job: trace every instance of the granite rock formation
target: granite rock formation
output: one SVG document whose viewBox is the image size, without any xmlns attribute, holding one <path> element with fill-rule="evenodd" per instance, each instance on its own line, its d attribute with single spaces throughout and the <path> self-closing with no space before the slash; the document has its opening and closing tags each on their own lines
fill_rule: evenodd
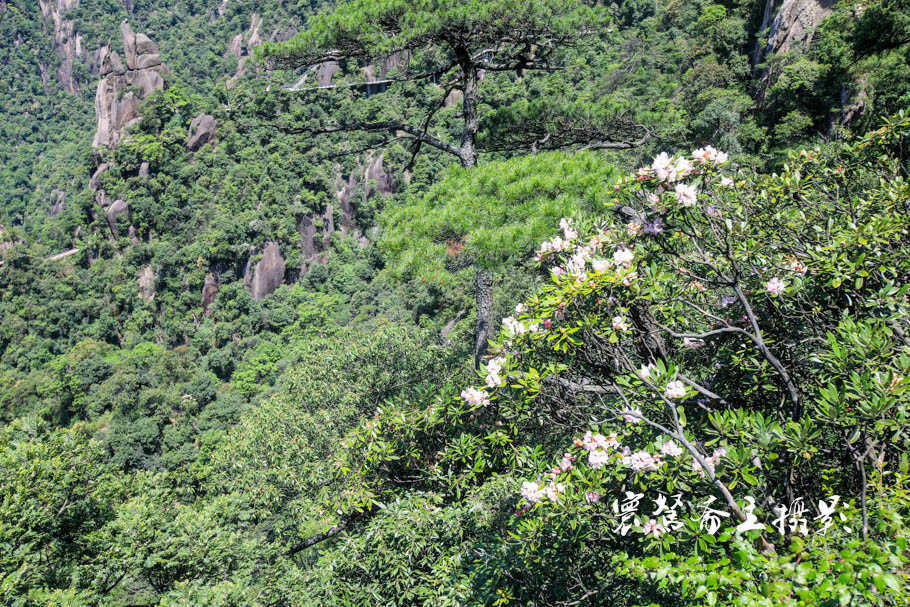
<svg viewBox="0 0 910 607">
<path fill-rule="evenodd" d="M 217 125 L 215 119 L 211 115 L 205 114 L 200 114 L 193 119 L 189 127 L 186 146 L 190 151 L 198 151 L 204 144 L 214 141 L 216 134 L 216 129 Z"/>
<path fill-rule="evenodd" d="M 247 276 L 248 283 L 251 293 L 256 300 L 260 301 L 273 292 L 284 282 L 285 262 L 281 255 L 278 243 L 274 242 L 268 242 L 265 247 L 261 258 L 252 271 L 252 277 Z"/>
<path fill-rule="evenodd" d="M 127 22 L 123 21 L 120 26 L 124 46 L 125 66 L 116 52 L 106 46 L 101 61 L 100 73 L 102 77 L 98 85 L 95 101 L 97 128 L 92 146 L 104 146 L 114 148 L 123 135 L 125 128 L 138 119 L 139 102 L 149 96 L 153 91 L 163 89 L 165 84 L 163 76 L 167 74 L 167 68 L 161 61 L 158 46 L 145 35 L 134 33 Z"/>
</svg>

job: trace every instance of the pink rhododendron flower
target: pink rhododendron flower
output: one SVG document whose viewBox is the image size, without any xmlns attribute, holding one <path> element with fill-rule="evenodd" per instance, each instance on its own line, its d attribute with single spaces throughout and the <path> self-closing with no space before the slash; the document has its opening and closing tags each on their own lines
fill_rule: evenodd
<svg viewBox="0 0 910 607">
<path fill-rule="evenodd" d="M 570 471 L 573 467 L 573 462 L 576 462 L 576 457 L 570 453 L 565 453 L 561 460 L 560 467 L 561 471 L 564 472 Z"/>
<path fill-rule="evenodd" d="M 473 406 L 485 406 L 490 404 L 489 395 L 486 391 L 473 388 L 469 388 L 461 391 L 461 397 L 466 401 Z"/>
<path fill-rule="evenodd" d="M 643 234 L 651 234 L 655 235 L 663 232 L 663 226 L 661 217 L 656 217 L 653 221 L 647 224 L 643 228 Z"/>
<path fill-rule="evenodd" d="M 674 166 L 669 180 L 672 181 L 677 180 L 690 174 L 695 170 L 693 166 L 689 160 L 683 157 L 679 157 Z"/>
<path fill-rule="evenodd" d="M 641 415 L 642 417 L 642 411 L 637 408 L 627 408 L 623 410 L 623 418 L 627 423 L 631 423 L 636 424 L 642 422 Z"/>
<path fill-rule="evenodd" d="M 701 347 L 705 345 L 705 342 L 703 340 L 696 338 L 691 338 L 685 337 L 687 338 L 683 338 L 683 346 L 689 348 L 696 349 Z"/>
<path fill-rule="evenodd" d="M 542 500 L 543 494 L 536 482 L 523 482 L 521 489 L 521 495 L 529 502 L 534 504 L 538 503 Z"/>
<path fill-rule="evenodd" d="M 602 449 L 596 449 L 589 452 L 588 461 L 589 466 L 595 469 L 600 469 L 603 465 L 609 461 L 610 453 Z"/>
<path fill-rule="evenodd" d="M 661 445 L 661 453 L 668 456 L 677 457 L 683 453 L 683 449 L 675 442 L 669 440 Z"/>
<path fill-rule="evenodd" d="M 678 380 L 668 382 L 665 393 L 667 397 L 673 399 L 677 399 L 685 397 L 686 393 L 686 389 L 683 383 Z"/>
<path fill-rule="evenodd" d="M 585 493 L 586 502 L 591 503 L 595 503 L 599 501 L 601 497 L 597 492 L 589 491 Z"/>
<path fill-rule="evenodd" d="M 621 331 L 628 331 L 630 327 L 626 321 L 623 316 L 614 316 L 612 319 L 612 326 L 614 330 Z"/>
<path fill-rule="evenodd" d="M 775 277 L 767 282 L 765 286 L 769 293 L 773 295 L 780 295 L 786 288 L 786 283 L 779 278 Z"/>
<path fill-rule="evenodd" d="M 642 366 L 639 372 L 639 377 L 644 380 L 650 380 L 652 371 L 656 370 L 656 365 L 653 363 L 649 363 L 649 364 Z"/>
<path fill-rule="evenodd" d="M 655 519 L 651 519 L 643 525 L 643 531 L 644 535 L 652 535 L 655 537 L 659 537 L 665 530 L 663 526 L 658 523 Z"/>
<path fill-rule="evenodd" d="M 524 324 L 517 320 L 512 317 L 505 317 L 502 322 L 504 327 L 513 335 L 517 336 L 525 333 L 527 330 Z"/>
<path fill-rule="evenodd" d="M 697 188 L 693 185 L 679 183 L 675 188 L 674 192 L 678 201 L 682 206 L 689 207 L 694 206 L 697 201 Z"/>
<path fill-rule="evenodd" d="M 560 226 L 566 239 L 571 240 L 577 238 L 578 234 L 577 232 L 571 225 L 572 220 L 569 218 L 563 218 L 560 222 Z"/>
<path fill-rule="evenodd" d="M 792 271 L 797 273 L 804 274 L 808 271 L 808 267 L 804 263 L 798 259 L 794 259 L 790 263 L 790 267 Z"/>
<path fill-rule="evenodd" d="M 672 168 L 672 160 L 668 154 L 662 151 L 653 161 L 651 167 L 659 180 L 667 180 L 671 174 Z"/>
<path fill-rule="evenodd" d="M 607 259 L 601 258 L 595 258 L 592 263 L 593 270 L 597 273 L 602 273 L 606 272 L 609 268 L 610 263 Z"/>
<path fill-rule="evenodd" d="M 725 188 L 731 188 L 734 186 L 734 182 L 731 178 L 727 177 L 722 177 L 720 183 L 721 186 Z"/>
<path fill-rule="evenodd" d="M 558 501 L 560 494 L 564 493 L 565 489 L 564 485 L 552 482 L 544 489 L 544 493 L 549 500 L 553 502 Z"/>
<path fill-rule="evenodd" d="M 647 451 L 641 450 L 623 458 L 623 464 L 627 465 L 637 472 L 656 471 L 660 465 L 660 460 L 659 456 L 654 456 Z"/>
<path fill-rule="evenodd" d="M 634 253 L 630 250 L 626 248 L 620 248 L 615 251 L 613 255 L 613 262 L 617 265 L 630 265 L 634 258 Z"/>
<path fill-rule="evenodd" d="M 501 376 L 502 367 L 505 361 L 504 357 L 500 356 L 491 360 L 487 363 L 487 370 L 486 383 L 488 387 L 493 388 L 500 386 L 504 383 Z"/>
</svg>

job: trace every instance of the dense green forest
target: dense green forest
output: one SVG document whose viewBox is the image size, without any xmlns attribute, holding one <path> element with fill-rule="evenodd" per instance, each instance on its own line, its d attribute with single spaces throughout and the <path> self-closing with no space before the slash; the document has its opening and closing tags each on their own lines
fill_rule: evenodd
<svg viewBox="0 0 910 607">
<path fill-rule="evenodd" d="M 294 3 L 277 0 L 0 0 L 0 600 L 5 605 L 566 605 L 910 605 L 910 255 L 910 3 L 906 0 L 623 0 L 324 0 Z"/>
</svg>

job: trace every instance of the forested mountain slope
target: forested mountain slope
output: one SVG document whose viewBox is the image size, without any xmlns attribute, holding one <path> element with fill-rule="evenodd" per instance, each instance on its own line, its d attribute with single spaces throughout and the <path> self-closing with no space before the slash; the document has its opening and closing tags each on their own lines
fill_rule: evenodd
<svg viewBox="0 0 910 607">
<path fill-rule="evenodd" d="M 605 604 L 609 595 L 626 604 L 756 604 L 806 592 L 813 582 L 787 579 L 802 559 L 819 576 L 831 557 L 782 559 L 755 551 L 770 540 L 785 555 L 789 539 L 711 540 L 691 529 L 687 546 L 623 543 L 600 527 L 599 498 L 645 484 L 645 478 L 570 464 L 589 453 L 562 453 L 587 430 L 610 436 L 594 400 L 618 395 L 648 413 L 647 389 L 674 393 L 677 369 L 692 364 L 685 400 L 703 457 L 721 447 L 731 454 L 722 484 L 761 486 L 763 512 L 800 491 L 816 503 L 839 491 L 863 537 L 837 536 L 867 558 L 843 557 L 862 574 L 856 600 L 902 604 L 905 554 L 903 425 L 905 352 L 906 118 L 896 114 L 910 105 L 910 9 L 905 0 L 836 3 L 805 0 L 566 2 L 355 0 L 351 2 L 0 0 L 0 515 L 0 597 L 18 605 L 340 604 Z M 776 268 L 801 263 L 785 284 L 795 299 L 755 302 L 754 326 L 741 326 L 714 308 L 741 283 L 743 300 L 764 291 Z M 743 246 L 713 266 L 699 237 L 733 230 Z M 651 197 L 708 201 L 711 212 L 697 221 Z M 627 365 L 661 364 L 649 384 L 629 386 Z M 853 583 L 839 579 L 805 604 L 826 604 Z M 759 349 L 714 340 L 714 332 L 746 335 Z M 843 408 L 853 398 L 882 405 L 859 416 Z M 668 475 L 664 487 L 722 491 Z M 567 509 L 557 514 L 538 503 L 546 490 Z M 764 563 L 731 571 L 720 556 Z M 674 164 L 661 152 L 686 155 L 691 169 Z M 572 477 L 543 481 L 553 464 Z M 799 466 L 811 457 L 824 458 L 823 471 Z M 658 437 L 633 430 L 643 450 Z M 705 149 L 730 155 L 710 166 Z M 666 345 L 684 333 L 694 348 Z M 692 274 L 683 284 L 666 278 L 673 271 Z M 661 190 L 632 190 L 656 177 Z M 590 284 L 565 281 L 590 270 Z M 702 563 L 719 567 L 709 585 Z M 845 370 L 863 360 L 858 380 Z M 741 218 L 735 230 L 718 217 Z M 765 467 L 751 467 L 753 448 Z"/>
</svg>

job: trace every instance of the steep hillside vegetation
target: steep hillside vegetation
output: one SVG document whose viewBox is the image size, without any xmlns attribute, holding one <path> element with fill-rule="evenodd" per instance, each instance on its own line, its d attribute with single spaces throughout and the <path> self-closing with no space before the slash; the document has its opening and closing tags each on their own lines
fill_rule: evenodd
<svg viewBox="0 0 910 607">
<path fill-rule="evenodd" d="M 494 0 L 321 2 L 0 0 L 0 553 L 0 597 L 13 605 L 738 604 L 906 604 L 906 318 L 907 117 L 897 113 L 910 105 L 910 7 L 905 0 L 867 2 Z M 636 490 L 715 497 L 736 512 L 749 494 L 770 526 L 777 505 L 803 497 L 815 517 L 821 501 L 839 495 L 845 520 L 833 535 L 703 533 L 697 521 L 671 533 L 642 519 L 627 537 L 610 529 L 612 499 Z M 611 434 L 642 453 L 661 453 L 665 466 L 655 471 L 603 446 Z"/>
</svg>

